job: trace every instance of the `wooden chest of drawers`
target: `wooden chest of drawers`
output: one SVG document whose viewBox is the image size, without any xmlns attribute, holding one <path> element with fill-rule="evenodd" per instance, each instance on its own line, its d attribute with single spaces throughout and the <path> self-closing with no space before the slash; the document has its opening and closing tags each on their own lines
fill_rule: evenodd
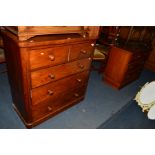
<svg viewBox="0 0 155 155">
<path fill-rule="evenodd" d="M 143 70 L 144 64 L 149 54 L 149 51 L 145 50 L 136 49 L 129 51 L 131 50 L 127 50 L 116 47 L 112 47 L 111 52 L 110 50 L 109 59 L 106 68 L 104 78 L 103 80 L 107 83 L 118 89 L 137 79 L 140 75 L 141 71 Z"/>
<path fill-rule="evenodd" d="M 8 69 L 9 81 L 10 82 L 13 101 L 13 104 L 15 109 L 22 119 L 27 127 L 30 128 L 73 105 L 84 99 L 85 94 L 88 80 L 90 67 L 95 43 L 95 39 L 84 38 L 77 34 L 63 35 L 39 36 L 29 39 L 25 41 L 19 41 L 17 36 L 6 30 L 3 30 L 3 36 L 5 48 Z"/>
</svg>

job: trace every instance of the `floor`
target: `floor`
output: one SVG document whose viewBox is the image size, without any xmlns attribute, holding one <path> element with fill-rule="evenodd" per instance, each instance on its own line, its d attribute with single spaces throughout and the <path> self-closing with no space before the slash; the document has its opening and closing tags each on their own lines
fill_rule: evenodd
<svg viewBox="0 0 155 155">
<path fill-rule="evenodd" d="M 155 73 L 145 69 L 142 73 L 140 78 L 132 83 L 125 87 L 120 90 L 117 90 L 111 87 L 102 81 L 102 75 L 97 73 L 96 71 L 91 71 L 86 95 L 85 100 L 63 112 L 33 128 L 36 129 L 93 129 L 97 128 L 125 105 L 134 98 L 135 95 L 142 85 L 143 86 L 146 82 L 151 81 L 155 79 Z M 2 73 L 4 74 L 0 74 L 0 128 L 7 129 L 23 129 L 26 128 L 12 107 L 12 100 L 10 92 L 10 87 L 8 81 L 7 73 Z M 6 67 L 4 65 L 0 65 L 0 70 Z"/>
<path fill-rule="evenodd" d="M 135 100 L 132 100 L 122 108 L 115 114 L 109 119 L 100 126 L 97 128 L 102 129 L 155 129 L 155 120 L 152 120 L 148 119 L 147 114 L 142 112 L 142 109 L 138 105 Z"/>
</svg>

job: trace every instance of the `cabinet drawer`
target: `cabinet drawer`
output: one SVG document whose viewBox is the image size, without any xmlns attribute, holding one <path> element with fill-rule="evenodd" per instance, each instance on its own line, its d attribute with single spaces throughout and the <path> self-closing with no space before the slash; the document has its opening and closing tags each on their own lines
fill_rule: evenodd
<svg viewBox="0 0 155 155">
<path fill-rule="evenodd" d="M 90 42 L 90 43 L 81 44 L 73 45 L 71 46 L 70 50 L 70 54 L 69 59 L 70 61 L 78 59 L 90 57 L 94 49 L 94 45 L 96 44 Z"/>
<path fill-rule="evenodd" d="M 36 88 L 32 90 L 32 105 L 43 104 L 41 103 L 52 101 L 50 102 L 54 102 L 57 97 L 61 96 L 63 93 L 64 92 L 68 91 L 72 89 L 77 88 L 86 84 L 87 84 L 88 79 L 89 71 L 84 71 L 84 72 L 73 75 L 63 79 L 59 80 L 55 82 L 50 83 L 46 85 Z"/>
<path fill-rule="evenodd" d="M 128 65 L 127 73 L 128 72 L 132 72 L 133 70 L 137 70 L 139 67 L 139 69 L 143 68 L 145 61 L 141 61 L 137 62 L 134 62 Z"/>
<path fill-rule="evenodd" d="M 129 83 L 129 82 L 134 80 L 138 78 L 141 72 L 141 70 L 139 69 L 135 70 L 132 71 L 134 72 L 127 73 L 127 74 L 124 79 L 123 81 L 123 85 Z"/>
<path fill-rule="evenodd" d="M 76 89 L 71 90 L 67 92 L 63 92 L 65 93 L 61 94 L 61 96 L 57 96 L 57 98 L 55 98 L 55 100 L 50 101 L 49 99 L 48 103 L 46 100 L 45 104 L 40 105 L 32 106 L 32 115 L 34 120 L 36 120 L 40 119 L 49 115 L 51 115 L 58 112 L 75 103 L 80 101 L 80 100 L 84 98 L 85 93 L 86 89 L 86 86 L 81 86 L 83 87 L 80 87 Z"/>
<path fill-rule="evenodd" d="M 52 66 L 67 62 L 69 47 L 70 46 L 65 46 L 61 47 L 49 48 L 43 49 L 45 48 L 41 49 L 36 49 L 30 50 L 30 68 L 33 69 L 46 66 Z"/>
<path fill-rule="evenodd" d="M 147 59 L 148 53 L 146 52 L 137 52 L 135 53 L 134 53 L 131 59 L 131 64 L 132 62 L 145 61 Z"/>
<path fill-rule="evenodd" d="M 85 70 L 88 70 L 90 68 L 91 62 L 91 58 L 85 58 L 87 59 L 83 59 L 76 61 L 60 65 L 48 68 L 39 70 L 37 71 L 31 72 L 31 76 L 32 88 L 33 88 L 46 84 L 50 82 L 55 81 L 68 76 L 71 75 L 81 72 Z"/>
</svg>

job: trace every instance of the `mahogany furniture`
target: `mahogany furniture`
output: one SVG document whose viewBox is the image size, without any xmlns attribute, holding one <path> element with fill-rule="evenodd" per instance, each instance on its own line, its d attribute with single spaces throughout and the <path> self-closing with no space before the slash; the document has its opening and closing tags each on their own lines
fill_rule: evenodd
<svg viewBox="0 0 155 155">
<path fill-rule="evenodd" d="M 5 63 L 5 57 L 3 48 L 0 48 L 0 64 L 3 63 Z"/>
<path fill-rule="evenodd" d="M 1 34 L 1 26 L 0 29 L 0 64 L 3 63 L 5 63 L 5 58 L 3 46 L 3 40 Z"/>
<path fill-rule="evenodd" d="M 146 68 L 151 70 L 155 72 L 155 38 L 153 41 L 153 50 L 151 51 L 149 56 L 145 64 L 145 66 Z"/>
<path fill-rule="evenodd" d="M 9 32 L 8 27 L 2 31 L 4 42 L 4 46 L 6 54 L 6 58 L 8 70 L 9 80 L 11 87 L 12 96 L 13 100 L 13 105 L 15 109 L 23 121 L 27 128 L 31 128 L 36 125 L 73 105 L 84 99 L 85 94 L 87 86 L 94 47 L 96 39 L 98 35 L 99 27 L 87 27 L 88 33 L 84 36 L 78 33 L 70 33 L 62 34 L 63 27 L 59 27 L 61 34 L 44 35 L 38 36 L 34 36 L 31 38 L 16 34 L 16 35 L 10 31 Z M 41 31 L 37 31 L 37 35 L 43 32 Z M 70 31 L 67 27 L 65 32 Z M 33 29 L 40 29 L 38 26 Z M 72 26 L 70 30 L 75 30 Z M 52 31 L 52 27 L 50 27 L 50 31 Z M 74 27 L 78 31 L 78 27 Z M 55 33 L 55 26 L 53 30 Z M 31 34 L 26 36 L 33 36 Z"/>
<path fill-rule="evenodd" d="M 137 79 L 140 75 L 142 70 L 143 70 L 144 64 L 149 54 L 149 49 L 148 49 L 144 47 L 143 48 L 135 47 L 133 45 L 129 48 L 125 47 L 127 48 L 112 47 L 112 48 L 109 54 L 109 57 L 107 65 L 105 71 L 104 79 L 103 80 L 110 85 L 118 89 L 119 89 L 131 82 Z"/>
</svg>

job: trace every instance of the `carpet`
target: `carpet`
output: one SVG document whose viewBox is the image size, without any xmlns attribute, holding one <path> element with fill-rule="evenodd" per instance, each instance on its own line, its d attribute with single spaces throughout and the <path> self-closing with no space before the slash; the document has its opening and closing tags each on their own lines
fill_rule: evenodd
<svg viewBox="0 0 155 155">
<path fill-rule="evenodd" d="M 104 123 L 97 128 L 100 129 L 155 129 L 155 120 L 150 120 L 148 119 L 146 114 L 142 112 L 140 107 L 137 105 L 136 101 L 132 100 L 128 103 L 128 104 L 124 106 L 121 110 L 116 113 Z"/>
</svg>

